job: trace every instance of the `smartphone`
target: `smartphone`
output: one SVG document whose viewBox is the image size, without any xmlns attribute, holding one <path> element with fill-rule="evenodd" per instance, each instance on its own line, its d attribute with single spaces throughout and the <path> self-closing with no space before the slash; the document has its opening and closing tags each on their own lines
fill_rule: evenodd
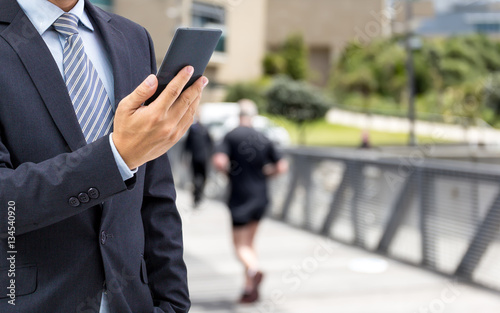
<svg viewBox="0 0 500 313">
<path fill-rule="evenodd" d="M 183 91 L 189 87 L 202 76 L 209 61 L 215 49 L 222 34 L 222 31 L 218 29 L 198 28 L 178 28 L 175 33 L 174 37 L 159 69 L 157 73 L 158 83 L 158 88 L 154 95 L 144 103 L 147 105 L 154 101 L 161 93 L 172 79 L 186 66 L 190 65 L 194 67 L 194 72 L 191 78 L 184 88 Z"/>
</svg>

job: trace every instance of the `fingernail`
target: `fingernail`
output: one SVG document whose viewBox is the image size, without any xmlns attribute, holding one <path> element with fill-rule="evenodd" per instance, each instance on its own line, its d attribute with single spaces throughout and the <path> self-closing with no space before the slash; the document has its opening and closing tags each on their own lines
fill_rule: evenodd
<svg viewBox="0 0 500 313">
<path fill-rule="evenodd" d="M 148 87 L 153 87 L 155 84 L 155 75 L 152 74 L 148 76 L 145 82 Z"/>
<path fill-rule="evenodd" d="M 194 73 L 194 68 L 192 66 L 188 66 L 186 69 L 187 73 L 191 75 Z"/>
<path fill-rule="evenodd" d="M 206 77 L 203 77 L 202 79 L 203 87 L 206 87 L 208 85 L 209 81 Z"/>
</svg>

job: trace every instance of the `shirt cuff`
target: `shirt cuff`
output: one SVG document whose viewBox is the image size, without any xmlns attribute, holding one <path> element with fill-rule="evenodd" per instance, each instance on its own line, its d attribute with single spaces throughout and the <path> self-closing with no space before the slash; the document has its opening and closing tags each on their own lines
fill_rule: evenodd
<svg viewBox="0 0 500 313">
<path fill-rule="evenodd" d="M 112 151 L 117 165 L 123 180 L 124 181 L 125 181 L 133 177 L 135 173 L 137 173 L 138 169 L 130 170 L 129 168 L 117 150 L 112 138 L 112 132 L 109 137 L 109 140 Z"/>
</svg>

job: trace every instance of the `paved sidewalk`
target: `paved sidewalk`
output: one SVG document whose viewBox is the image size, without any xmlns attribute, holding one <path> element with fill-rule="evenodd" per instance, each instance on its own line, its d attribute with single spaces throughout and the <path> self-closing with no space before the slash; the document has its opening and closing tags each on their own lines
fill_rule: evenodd
<svg viewBox="0 0 500 313">
<path fill-rule="evenodd" d="M 214 313 L 334 313 L 500 313 L 500 294 L 461 284 L 457 284 L 447 278 L 368 253 L 364 251 L 330 241 L 322 237 L 310 234 L 269 219 L 263 222 L 257 242 L 263 269 L 266 274 L 262 287 L 262 301 L 254 305 L 236 305 L 242 286 L 242 270 L 233 253 L 231 244 L 229 215 L 224 205 L 219 202 L 206 200 L 198 210 L 192 210 L 190 196 L 184 191 L 178 190 L 178 206 L 184 221 L 185 255 L 189 273 L 189 281 L 193 305 L 191 313 L 209 312 Z"/>
<path fill-rule="evenodd" d="M 420 120 L 416 120 L 415 131 L 418 136 L 425 136 L 437 141 L 447 140 L 446 141 L 466 142 L 470 144 L 480 144 L 500 145 L 500 131 L 491 127 L 484 122 L 478 127 L 470 127 L 466 129 L 459 125 L 429 122 Z M 355 127 L 362 129 L 367 129 L 387 132 L 402 133 L 408 132 L 410 125 L 407 118 L 377 115 L 368 116 L 367 114 L 359 113 L 338 109 L 332 109 L 327 113 L 326 118 L 329 123 Z"/>
</svg>

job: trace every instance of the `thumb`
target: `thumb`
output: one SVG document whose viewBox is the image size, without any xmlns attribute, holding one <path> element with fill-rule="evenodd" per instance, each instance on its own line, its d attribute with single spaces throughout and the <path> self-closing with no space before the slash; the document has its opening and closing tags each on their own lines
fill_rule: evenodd
<svg viewBox="0 0 500 313">
<path fill-rule="evenodd" d="M 154 94 L 157 88 L 158 81 L 155 75 L 151 73 L 133 92 L 123 99 L 121 104 L 125 106 L 129 109 L 134 110 L 138 108 L 148 99 Z"/>
</svg>

